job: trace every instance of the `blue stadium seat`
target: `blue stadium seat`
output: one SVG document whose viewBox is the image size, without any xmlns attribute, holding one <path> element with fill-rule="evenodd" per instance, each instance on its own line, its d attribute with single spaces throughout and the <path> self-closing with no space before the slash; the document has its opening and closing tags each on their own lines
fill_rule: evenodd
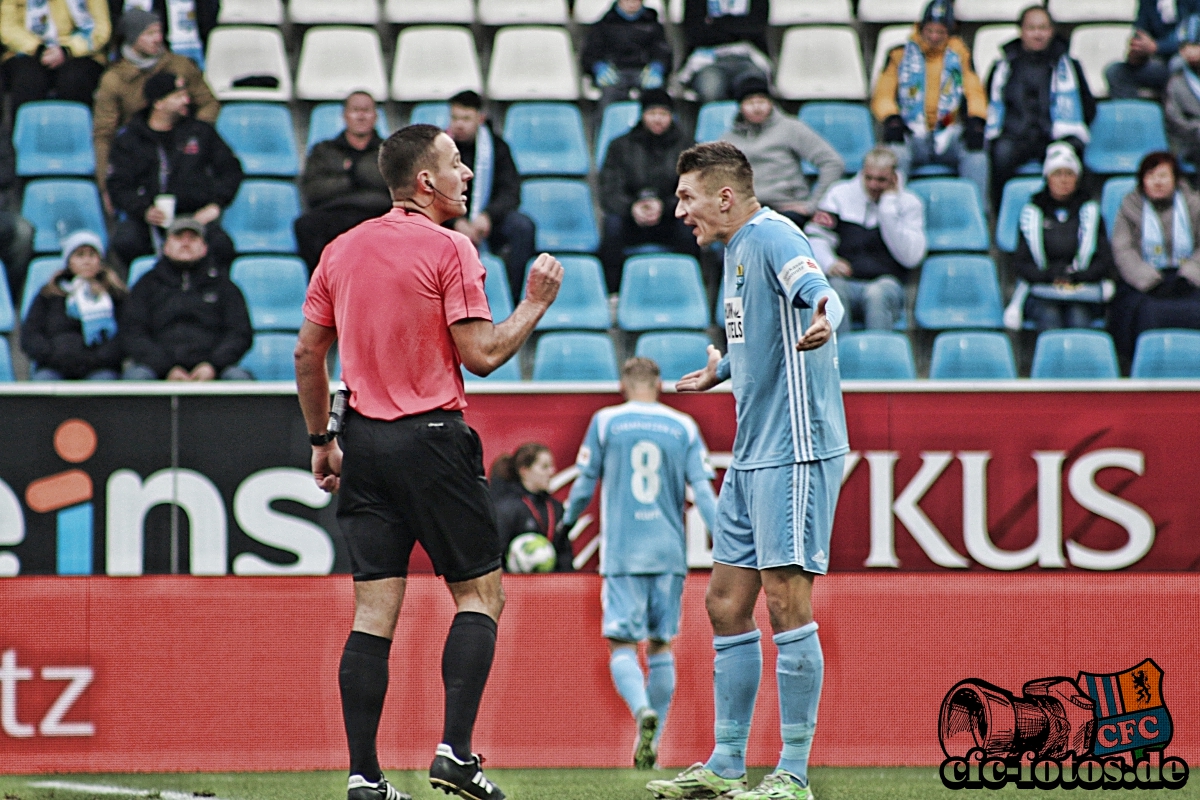
<svg viewBox="0 0 1200 800">
<path fill-rule="evenodd" d="M 1011 343 L 1005 334 L 993 332 L 965 331 L 949 331 L 938 334 L 934 341 L 930 371 L 930 379 L 980 380 L 985 379 L 1015 379 L 1016 373 Z"/>
<path fill-rule="evenodd" d="M 61 256 L 54 255 L 52 256 L 44 256 L 33 259 L 28 266 L 22 295 L 20 311 L 21 319 L 24 320 L 35 297 L 54 274 L 62 269 L 63 263 Z"/>
<path fill-rule="evenodd" d="M 707 363 L 707 347 L 712 343 L 707 334 L 690 332 L 660 332 L 643 334 L 638 339 L 635 350 L 635 355 L 652 359 L 658 364 L 662 380 L 666 383 L 677 381 L 686 374 L 704 368 Z"/>
<path fill-rule="evenodd" d="M 612 103 L 606 107 L 596 139 L 595 152 L 595 161 L 597 170 L 602 169 L 609 144 L 614 139 L 625 134 L 637 124 L 640 118 L 641 111 L 640 104 L 636 101 L 620 101 Z"/>
<path fill-rule="evenodd" d="M 235 259 L 230 269 L 230 278 L 241 290 L 244 295 L 254 330 L 299 331 L 304 319 L 302 310 L 308 283 L 308 271 L 303 261 L 295 257 L 263 256 L 246 256 Z"/>
<path fill-rule="evenodd" d="M 1152 151 L 1168 150 L 1164 129 L 1162 106 L 1157 103 L 1145 100 L 1113 100 L 1098 103 L 1096 115 L 1090 127 L 1091 139 L 1084 152 L 1084 162 L 1089 170 L 1102 174 L 1126 174 L 1136 172 L 1143 156 Z"/>
<path fill-rule="evenodd" d="M 15 376 L 13 370 L 9 343 L 5 340 L 0 340 L 0 382 L 11 382 L 15 381 Z"/>
<path fill-rule="evenodd" d="M 1016 251 L 1018 244 L 1020 215 L 1023 208 L 1034 194 L 1042 189 L 1044 182 L 1041 177 L 1017 177 L 1009 180 L 1004 187 L 996 228 L 996 241 L 998 249 L 1009 254 Z"/>
<path fill-rule="evenodd" d="M 52 100 L 25 103 L 17 110 L 13 133 L 13 143 L 16 153 L 16 173 L 21 177 L 91 175 L 96 172 L 92 136 L 92 119 L 90 109 L 82 103 Z"/>
<path fill-rule="evenodd" d="M 1107 332 L 1074 329 L 1047 330 L 1038 336 L 1030 377 L 1037 379 L 1114 379 L 1119 377 L 1117 356 L 1111 336 Z"/>
<path fill-rule="evenodd" d="M 863 104 L 832 102 L 812 102 L 802 105 L 798 119 L 812 128 L 838 151 L 844 159 L 846 173 L 856 173 L 861 169 L 863 157 L 875 145 L 874 132 L 874 121 L 867 107 Z"/>
<path fill-rule="evenodd" d="M 216 124 L 217 131 L 238 157 L 246 175 L 253 176 L 294 177 L 299 173 L 299 160 L 291 114 L 286 104 L 256 103 L 230 103 L 222 105 Z"/>
<path fill-rule="evenodd" d="M 971 181 L 961 178 L 929 178 L 909 182 L 908 188 L 920 197 L 925 204 L 928 251 L 987 251 L 989 247 L 989 236 L 981 200 L 976 187 Z"/>
<path fill-rule="evenodd" d="M 415 105 L 412 109 L 410 116 L 409 124 L 430 124 L 445 130 L 449 126 L 450 114 L 449 104 L 445 102 L 423 102 Z"/>
<path fill-rule="evenodd" d="M 924 264 L 918 287 L 914 311 L 917 324 L 922 328 L 938 330 L 957 328 L 987 328 L 998 329 L 1002 327 L 1002 306 L 996 268 L 990 257 L 975 255 L 931 256 Z"/>
<path fill-rule="evenodd" d="M 494 322 L 499 323 L 511 315 L 514 308 L 514 302 L 512 297 L 505 262 L 499 257 L 488 252 L 481 255 L 481 260 L 487 271 L 485 282 L 485 290 Z"/>
<path fill-rule="evenodd" d="M 667 254 L 634 256 L 626 260 L 623 270 L 617 312 L 618 327 L 624 330 L 637 331 L 672 329 L 706 329 L 710 322 L 705 291 L 699 265 L 693 257 L 685 255 Z"/>
<path fill-rule="evenodd" d="M 136 258 L 129 266 L 127 286 L 131 288 L 147 273 L 153 269 L 157 262 L 158 257 L 154 255 L 148 255 Z"/>
<path fill-rule="evenodd" d="M 611 325 L 605 281 L 600 263 L 594 256 L 577 256 L 563 255 L 559 259 L 564 269 L 563 282 L 556 299 L 536 326 L 538 330 L 561 330 L 568 329 L 606 331 Z"/>
<path fill-rule="evenodd" d="M 1139 337 L 1136 344 L 1130 377 L 1145 379 L 1190 379 L 1200 378 L 1200 331 L 1176 329 L 1145 330 Z"/>
<path fill-rule="evenodd" d="M 298 338 L 296 333 L 255 333 L 252 346 L 240 362 L 240 366 L 249 371 L 257 381 L 295 381 L 295 375 L 293 355 Z"/>
<path fill-rule="evenodd" d="M 733 121 L 739 109 L 738 105 L 734 100 L 705 103 L 699 110 L 697 119 L 695 137 L 698 144 L 717 140 L 732 127 Z"/>
<path fill-rule="evenodd" d="M 615 381 L 619 378 L 614 346 L 608 335 L 600 333 L 548 333 L 539 339 L 536 347 L 532 379 L 536 381 Z"/>
<path fill-rule="evenodd" d="M 837 340 L 839 368 L 842 380 L 910 380 L 916 377 L 915 365 L 911 345 L 906 335 L 888 331 L 861 331 L 839 336 Z"/>
<path fill-rule="evenodd" d="M 13 330 L 16 320 L 16 315 L 9 289 L 7 280 L 0 280 L 0 333 L 7 333 Z"/>
<path fill-rule="evenodd" d="M 295 253 L 297 247 L 292 223 L 300 214 L 300 199 L 294 183 L 268 180 L 244 180 L 234 200 L 222 217 L 222 225 L 233 240 L 238 253 Z"/>
<path fill-rule="evenodd" d="M 521 377 L 519 363 L 519 356 L 514 356 L 491 373 L 485 377 L 478 376 L 463 367 L 462 372 L 464 379 L 468 381 L 520 381 Z"/>
<path fill-rule="evenodd" d="M 592 197 L 587 183 L 579 180 L 546 178 L 526 180 L 521 185 L 521 211 L 533 219 L 536 226 L 536 249 L 545 252 L 571 252 L 594 253 L 599 245 L 599 235 L 593 211 Z"/>
<path fill-rule="evenodd" d="M 98 190 L 92 181 L 80 179 L 35 179 L 26 184 L 21 211 L 21 215 L 35 227 L 34 252 L 46 253 L 59 251 L 62 238 L 78 230 L 86 229 L 97 233 L 107 248 L 107 228 L 101 206 Z"/>
<path fill-rule="evenodd" d="M 523 102 L 511 104 L 505 116 L 504 139 L 509 145 L 518 170 L 523 175 L 556 175 L 586 177 L 589 170 L 589 157 L 581 113 L 576 105 L 571 103 Z"/>
<path fill-rule="evenodd" d="M 1101 212 L 1106 228 L 1107 234 L 1111 237 L 1120 208 L 1125 196 L 1137 188 L 1137 178 L 1132 176 L 1120 176 L 1107 179 L 1103 186 L 1101 198 Z"/>
<path fill-rule="evenodd" d="M 920 165 L 912 168 L 910 174 L 910 178 L 947 177 L 952 177 L 956 175 L 955 170 L 946 165 L 934 163 Z"/>
<path fill-rule="evenodd" d="M 311 151 L 312 147 L 318 142 L 335 138 L 344 130 L 345 126 L 343 115 L 343 103 L 335 102 L 319 103 L 314 107 L 310 116 L 308 134 L 306 142 L 306 151 Z M 376 131 L 384 140 L 391 134 L 384 107 L 377 104 L 377 116 Z"/>
</svg>

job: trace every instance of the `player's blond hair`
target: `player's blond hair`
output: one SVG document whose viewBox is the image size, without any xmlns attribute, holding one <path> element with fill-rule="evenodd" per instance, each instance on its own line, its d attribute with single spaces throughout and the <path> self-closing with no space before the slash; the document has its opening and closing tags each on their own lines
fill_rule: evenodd
<svg viewBox="0 0 1200 800">
<path fill-rule="evenodd" d="M 681 176 L 691 172 L 699 172 L 700 181 L 710 194 L 716 194 L 721 188 L 729 186 L 740 199 L 752 198 L 754 194 L 753 170 L 746 156 L 735 146 L 727 142 L 718 141 L 695 145 L 681 153 L 677 162 L 677 174 Z"/>
<path fill-rule="evenodd" d="M 660 378 L 661 372 L 656 362 L 646 357 L 632 357 L 625 361 L 621 370 L 621 381 L 628 384 L 654 386 Z"/>
</svg>

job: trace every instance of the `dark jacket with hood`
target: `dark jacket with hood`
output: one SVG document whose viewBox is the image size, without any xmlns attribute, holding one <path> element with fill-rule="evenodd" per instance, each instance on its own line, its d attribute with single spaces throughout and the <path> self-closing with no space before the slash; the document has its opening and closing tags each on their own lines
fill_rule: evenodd
<svg viewBox="0 0 1200 800">
<path fill-rule="evenodd" d="M 663 202 L 663 219 L 672 219 L 677 201 L 675 191 L 678 181 L 676 164 L 680 154 L 694 143 L 675 123 L 660 135 L 654 135 L 640 121 L 631 131 L 613 140 L 610 144 L 600 176 L 600 196 L 604 213 L 631 218 L 631 207 L 639 198 L 652 193 Z"/>
<path fill-rule="evenodd" d="M 1068 269 L 1078 253 L 1079 245 L 1080 208 L 1089 199 L 1085 191 L 1080 190 L 1063 203 L 1052 198 L 1048 189 L 1043 189 L 1032 197 L 1030 202 L 1041 210 L 1043 215 L 1042 239 L 1047 269 L 1041 270 L 1034 261 L 1027 239 L 1023 233 L 1018 233 L 1018 246 L 1011 263 L 1016 275 L 1031 284 L 1065 281 L 1072 283 L 1093 283 L 1109 277 L 1113 269 L 1113 255 L 1103 219 L 1099 219 L 1096 248 L 1088 268 L 1077 273 L 1068 273 Z"/>
<path fill-rule="evenodd" d="M 507 215 L 519 208 L 521 197 L 520 192 L 521 180 L 509 147 L 505 141 L 493 131 L 493 162 L 492 189 L 486 211 L 491 220 L 493 229 L 500 227 Z M 476 152 L 475 141 L 464 143 L 456 143 L 460 152 L 462 163 L 474 171 Z"/>
<path fill-rule="evenodd" d="M 72 280 L 71 272 L 64 270 L 54 276 L 35 298 L 21 327 L 21 347 L 28 357 L 40 367 L 54 369 L 68 379 L 80 379 L 97 370 L 105 368 L 120 372 L 123 355 L 118 335 L 90 346 L 85 343 L 81 320 L 66 313 L 67 296 L 60 282 Z M 126 293 L 109 288 L 114 318 L 120 320 Z"/>
<path fill-rule="evenodd" d="M 1004 138 L 1033 139 L 1050 143 L 1052 130 L 1051 109 L 1051 80 L 1060 58 L 1068 52 L 1069 43 L 1062 36 L 1055 36 L 1046 49 L 1039 52 L 1025 51 L 1019 38 L 1009 42 L 1003 48 L 1002 59 L 1009 62 L 1010 74 L 1003 91 L 1005 114 L 1003 126 L 999 135 Z M 1096 102 L 1090 91 L 1086 78 L 1078 61 L 1072 59 L 1085 122 L 1090 124 L 1096 115 Z M 990 100 L 996 70 L 994 66 L 988 80 L 987 89 Z"/>
<path fill-rule="evenodd" d="M 512 540 L 523 533 L 532 532 L 540 533 L 548 538 L 554 546 L 557 554 L 555 572 L 573 572 L 573 550 L 563 523 L 564 511 L 562 503 L 546 492 L 531 493 L 518 481 L 495 479 L 491 483 L 490 490 L 493 498 L 505 561 Z"/>
<path fill-rule="evenodd" d="M 664 75 L 669 72 L 673 64 L 672 50 L 655 10 L 644 6 L 636 19 L 630 21 L 618 13 L 615 2 L 605 15 L 589 29 L 586 43 L 581 59 L 582 68 L 585 73 L 592 73 L 597 62 L 608 62 L 618 69 L 641 69 L 650 63 L 657 62 L 664 67 Z"/>
<path fill-rule="evenodd" d="M 709 6 L 707 0 L 686 0 L 684 9 L 683 26 L 689 53 L 697 47 L 712 47 L 744 41 L 753 45 L 764 54 L 768 52 L 766 38 L 769 10 L 769 0 L 750 0 L 748 12 L 744 15 L 728 15 L 713 17 L 709 15 Z"/>
<path fill-rule="evenodd" d="M 120 337 L 126 353 L 136 362 L 153 369 L 161 379 L 176 365 L 190 370 L 202 362 L 209 362 L 219 374 L 226 367 L 237 364 L 252 344 L 252 328 L 244 298 L 239 288 L 206 256 L 202 261 L 186 265 L 161 257 L 155 267 L 138 281 L 131 291 L 120 318 Z"/>
<path fill-rule="evenodd" d="M 136 114 L 116 138 L 111 151 L 107 187 L 115 207 L 133 219 L 142 219 L 158 193 L 174 194 L 176 198 L 176 214 L 190 214 L 212 202 L 225 209 L 233 200 L 243 178 L 242 166 L 236 156 L 210 124 L 188 117 L 181 118 L 166 136 L 150 129 L 147 110 Z M 160 143 L 166 143 L 161 149 L 168 171 L 165 189 L 160 180 Z"/>
<path fill-rule="evenodd" d="M 367 148 L 359 150 L 351 146 L 344 131 L 335 138 L 317 143 L 307 158 L 301 184 L 301 191 L 309 209 L 356 208 L 383 214 L 392 208 L 391 195 L 378 167 L 378 153 L 383 140 L 373 131 Z"/>
</svg>

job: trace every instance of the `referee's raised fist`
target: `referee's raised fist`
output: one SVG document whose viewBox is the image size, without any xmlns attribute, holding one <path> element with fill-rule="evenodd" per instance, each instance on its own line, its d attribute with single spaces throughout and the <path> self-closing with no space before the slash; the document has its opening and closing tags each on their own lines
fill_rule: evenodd
<svg viewBox="0 0 1200 800">
<path fill-rule="evenodd" d="M 547 307 L 554 302 L 557 295 L 563 279 L 563 268 L 560 262 L 551 255 L 544 253 L 537 257 L 533 263 L 529 273 L 526 292 L 526 299 L 532 303 Z"/>
</svg>

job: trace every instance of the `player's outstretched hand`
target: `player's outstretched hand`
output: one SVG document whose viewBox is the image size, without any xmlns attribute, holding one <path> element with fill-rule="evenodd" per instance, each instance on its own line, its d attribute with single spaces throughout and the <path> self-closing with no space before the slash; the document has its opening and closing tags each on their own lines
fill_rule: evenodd
<svg viewBox="0 0 1200 800">
<path fill-rule="evenodd" d="M 705 368 L 685 375 L 676 383 L 676 390 L 683 392 L 697 392 L 704 391 L 718 385 L 721 381 L 717 375 L 717 366 L 723 356 L 712 344 L 707 347 L 708 362 Z"/>
<path fill-rule="evenodd" d="M 340 474 L 342 463 L 342 452 L 338 443 L 334 440 L 324 446 L 313 448 L 312 459 L 312 470 L 317 486 L 328 493 L 336 493 L 340 485 Z"/>
<path fill-rule="evenodd" d="M 796 342 L 796 351 L 804 351 L 817 349 L 829 341 L 832 336 L 833 330 L 826 314 L 826 308 L 828 297 L 820 297 L 810 325 L 801 338 Z"/>
<path fill-rule="evenodd" d="M 552 304 L 557 296 L 563 277 L 563 268 L 560 262 L 551 255 L 544 253 L 536 258 L 530 269 L 526 292 L 526 299 L 535 304 L 546 307 Z"/>
</svg>

